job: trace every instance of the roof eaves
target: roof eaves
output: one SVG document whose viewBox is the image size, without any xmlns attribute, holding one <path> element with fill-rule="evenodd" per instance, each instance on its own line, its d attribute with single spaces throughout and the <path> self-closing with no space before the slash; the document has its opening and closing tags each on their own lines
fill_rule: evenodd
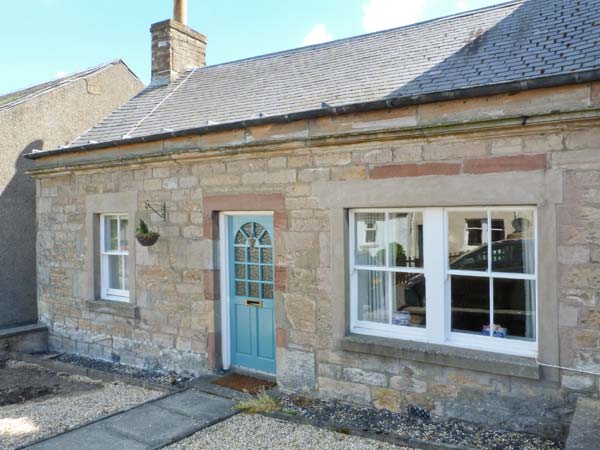
<svg viewBox="0 0 600 450">
<path fill-rule="evenodd" d="M 333 107 L 308 110 L 293 113 L 262 117 L 230 122 L 209 125 L 136 137 L 80 145 L 52 150 L 33 152 L 23 156 L 33 160 L 54 155 L 110 148 L 135 144 L 153 142 L 172 138 L 206 134 L 212 132 L 223 131 L 273 123 L 286 123 L 301 120 L 395 108 L 414 105 L 519 92 L 534 89 L 555 87 L 572 84 L 578 84 L 600 80 L 600 69 L 546 76 L 495 84 L 491 84 L 451 90 L 427 93 L 411 96 L 396 97 Z"/>
</svg>

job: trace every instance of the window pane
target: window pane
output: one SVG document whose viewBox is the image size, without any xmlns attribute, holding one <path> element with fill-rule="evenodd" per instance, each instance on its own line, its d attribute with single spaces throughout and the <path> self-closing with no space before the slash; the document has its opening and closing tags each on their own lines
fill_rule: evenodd
<svg viewBox="0 0 600 450">
<path fill-rule="evenodd" d="M 448 255 L 450 268 L 456 270 L 464 270 L 487 271 L 488 266 L 487 255 L 487 243 L 488 239 L 487 234 L 487 211 L 453 211 L 448 213 Z"/>
<path fill-rule="evenodd" d="M 390 213 L 388 225 L 389 235 L 390 265 L 397 267 L 412 267 L 423 268 L 423 220 L 422 213 L 418 213 Z"/>
<path fill-rule="evenodd" d="M 271 284 L 262 284 L 263 296 L 263 298 L 268 299 L 272 299 L 273 297 L 273 285 Z"/>
<path fill-rule="evenodd" d="M 386 291 L 385 272 L 379 271 L 369 271 L 359 270 L 357 275 L 358 279 L 357 294 L 357 320 L 384 323 L 389 323 L 389 310 L 386 299 Z"/>
<path fill-rule="evenodd" d="M 422 273 L 417 275 L 406 273 L 391 273 L 392 279 L 392 298 L 394 313 L 393 311 L 392 323 L 398 325 L 425 327 L 426 322 L 425 309 L 426 302 L 425 287 L 425 277 Z"/>
<path fill-rule="evenodd" d="M 252 280 L 259 280 L 259 266 L 257 265 L 248 265 L 248 278 Z"/>
<path fill-rule="evenodd" d="M 249 292 L 248 295 L 252 297 L 260 297 L 259 290 L 259 284 L 257 283 L 248 283 Z"/>
<path fill-rule="evenodd" d="M 355 264 L 360 265 L 381 266 L 385 265 L 385 213 L 355 213 Z"/>
<path fill-rule="evenodd" d="M 120 232 L 119 238 L 120 240 L 119 244 L 121 252 L 122 251 L 127 251 L 128 249 L 128 221 L 127 217 L 121 217 Z"/>
<path fill-rule="evenodd" d="M 246 279 L 246 266 L 242 264 L 236 264 L 235 267 L 235 275 L 236 279 Z"/>
<path fill-rule="evenodd" d="M 451 276 L 451 309 L 452 331 L 463 332 L 471 332 L 481 334 L 484 326 L 489 325 L 490 319 L 489 278 L 460 276 Z"/>
<path fill-rule="evenodd" d="M 104 221 L 105 227 L 104 231 L 105 247 L 105 251 L 114 251 L 118 250 L 118 218 L 115 216 L 105 216 Z"/>
<path fill-rule="evenodd" d="M 235 295 L 240 296 L 245 296 L 246 294 L 246 283 L 242 281 L 236 281 L 235 284 Z"/>
<path fill-rule="evenodd" d="M 108 289 L 117 289 L 121 290 L 125 289 L 123 281 L 124 279 L 123 258 L 119 255 L 106 255 L 107 260 L 108 278 Z"/>
<path fill-rule="evenodd" d="M 494 211 L 492 215 L 492 236 L 493 240 L 492 249 L 492 270 L 498 272 L 527 273 L 532 275 L 535 271 L 534 215 L 533 211 Z"/>
<path fill-rule="evenodd" d="M 128 279 L 128 265 L 127 267 L 128 260 L 128 256 L 124 255 L 120 258 L 122 258 L 121 265 L 122 269 L 121 278 L 122 276 L 121 282 L 123 289 L 128 290 L 129 290 Z"/>
<path fill-rule="evenodd" d="M 535 340 L 536 333 L 535 312 L 535 281 L 527 280 L 494 279 L 494 321 L 502 335 L 506 329 L 506 337 L 530 340 Z"/>
<path fill-rule="evenodd" d="M 262 266 L 261 270 L 262 276 L 262 280 L 265 281 L 273 281 L 273 267 L 269 265 L 270 266 Z"/>
</svg>

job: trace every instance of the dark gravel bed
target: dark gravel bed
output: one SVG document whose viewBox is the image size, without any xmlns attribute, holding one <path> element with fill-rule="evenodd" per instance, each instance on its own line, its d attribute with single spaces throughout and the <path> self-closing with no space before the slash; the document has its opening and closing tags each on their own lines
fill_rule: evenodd
<svg viewBox="0 0 600 450">
<path fill-rule="evenodd" d="M 422 441 L 456 445 L 463 447 L 490 450 L 558 450 L 563 447 L 556 442 L 539 438 L 525 433 L 497 431 L 479 425 L 461 421 L 436 418 L 426 419 L 403 413 L 398 413 L 366 407 L 362 408 L 334 401 L 327 401 L 284 395 L 281 399 L 284 412 L 302 417 L 315 425 L 338 428 L 344 431 L 358 430 L 369 433 L 405 437 Z"/>
<path fill-rule="evenodd" d="M 173 372 L 169 373 L 137 368 L 119 363 L 95 359 L 79 355 L 63 353 L 54 358 L 55 360 L 71 364 L 82 367 L 135 378 L 153 383 L 169 386 L 183 386 L 190 378 L 182 377 Z"/>
</svg>

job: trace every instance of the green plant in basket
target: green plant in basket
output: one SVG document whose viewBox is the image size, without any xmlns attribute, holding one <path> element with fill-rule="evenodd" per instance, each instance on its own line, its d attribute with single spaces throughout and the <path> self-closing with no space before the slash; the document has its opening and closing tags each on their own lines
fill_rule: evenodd
<svg viewBox="0 0 600 450">
<path fill-rule="evenodd" d="M 136 230 L 136 238 L 139 243 L 143 246 L 150 246 L 154 245 L 160 236 L 159 232 L 150 231 L 146 223 L 140 218 L 139 226 Z"/>
</svg>

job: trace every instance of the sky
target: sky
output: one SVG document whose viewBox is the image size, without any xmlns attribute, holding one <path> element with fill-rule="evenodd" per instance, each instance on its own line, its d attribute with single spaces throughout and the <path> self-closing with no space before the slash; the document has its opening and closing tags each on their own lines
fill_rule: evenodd
<svg viewBox="0 0 600 450">
<path fill-rule="evenodd" d="M 9 92 L 79 71 L 120 57 L 147 84 L 150 76 L 150 24 L 172 17 L 172 0 L 30 0 L 6 1 L 2 2 L 3 25 L 0 29 L 0 55 L 4 70 L 0 71 L 0 94 Z M 208 37 L 207 64 L 215 64 L 390 28 L 500 3 L 505 0 L 220 0 L 188 0 L 188 25 Z"/>
</svg>

